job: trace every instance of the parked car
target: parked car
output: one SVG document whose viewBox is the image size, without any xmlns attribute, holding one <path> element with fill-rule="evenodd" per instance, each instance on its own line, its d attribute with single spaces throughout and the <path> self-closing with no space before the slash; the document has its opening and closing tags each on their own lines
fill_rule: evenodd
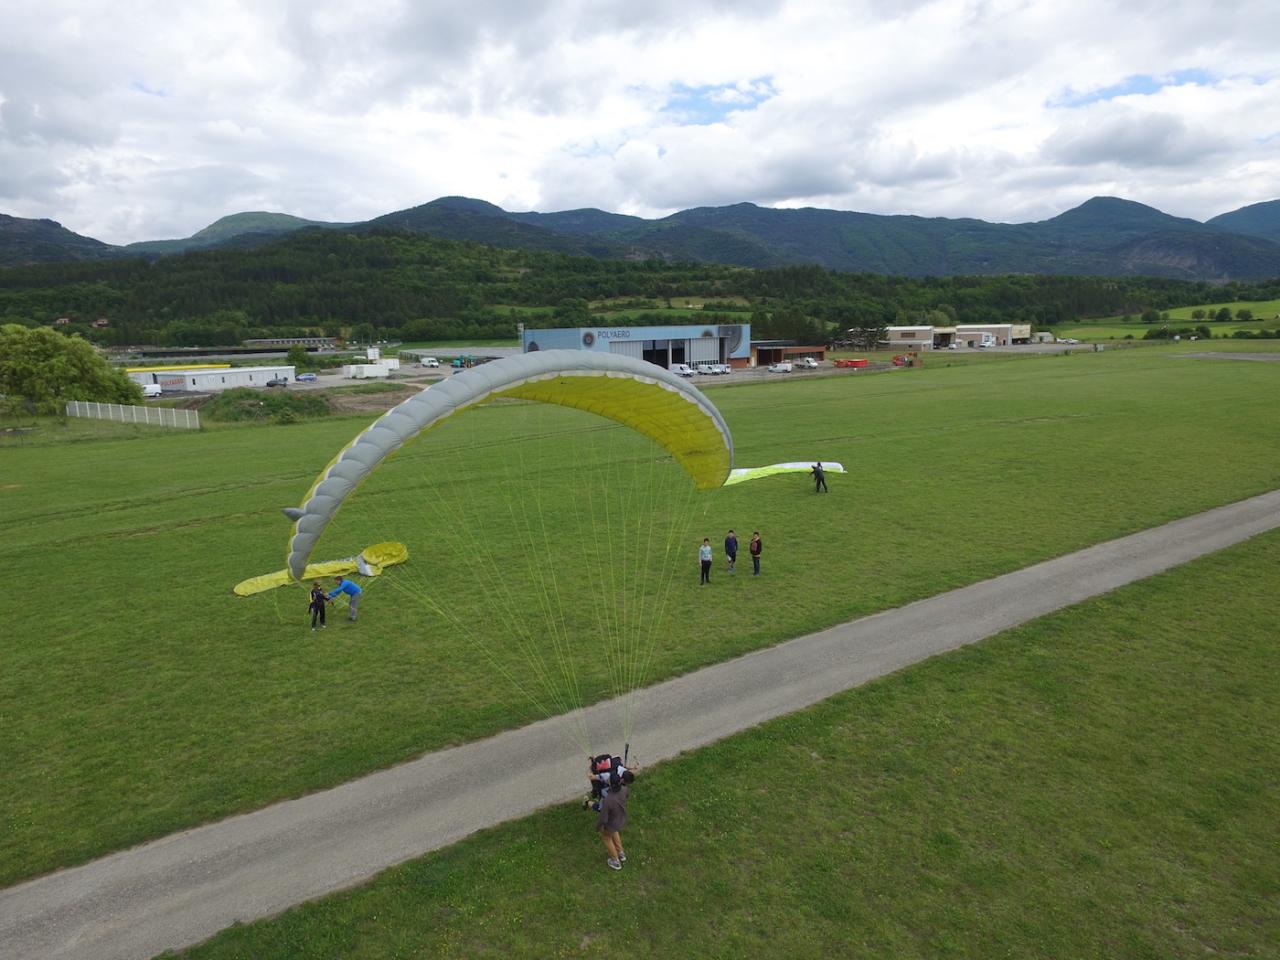
<svg viewBox="0 0 1280 960">
<path fill-rule="evenodd" d="M 297 375 L 294 379 L 298 382 L 317 382 L 317 374 L 311 372 L 305 372 Z"/>
<path fill-rule="evenodd" d="M 289 382 L 287 378 L 281 377 L 268 380 L 265 385 L 268 388 L 286 388 Z"/>
<path fill-rule="evenodd" d="M 788 361 L 783 361 L 770 364 L 768 367 L 768 371 L 777 373 L 784 372 L 792 372 L 792 363 Z"/>
<path fill-rule="evenodd" d="M 434 357 L 424 357 L 419 362 L 419 366 L 425 368 L 437 368 L 441 365 L 438 359 Z"/>
<path fill-rule="evenodd" d="M 680 376 L 688 378 L 694 376 L 694 371 L 689 365 L 682 363 L 673 363 L 670 367 L 670 372 L 674 373 Z"/>
<path fill-rule="evenodd" d="M 158 384 L 153 383 L 142 385 L 143 394 L 145 398 L 155 398 L 160 397 L 162 393 L 162 387 Z"/>
<path fill-rule="evenodd" d="M 721 363 L 712 365 L 715 367 L 715 373 L 719 375 L 727 375 L 732 373 L 732 368 L 729 364 Z"/>
<path fill-rule="evenodd" d="M 716 364 L 708 362 L 699 362 L 693 366 L 694 372 L 700 375 L 713 375 L 717 373 Z"/>
<path fill-rule="evenodd" d="M 809 357 L 805 357 L 795 361 L 795 367 L 799 369 L 818 369 L 819 365 L 816 359 Z"/>
</svg>

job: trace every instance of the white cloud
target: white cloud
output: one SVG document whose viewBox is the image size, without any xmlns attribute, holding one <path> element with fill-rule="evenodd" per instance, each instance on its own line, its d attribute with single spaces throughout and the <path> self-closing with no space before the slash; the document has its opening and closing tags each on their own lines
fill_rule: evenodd
<svg viewBox="0 0 1280 960">
<path fill-rule="evenodd" d="M 315 219 L 358 220 L 452 193 L 480 197 L 513 209 L 603 208 L 654 217 L 688 206 L 739 202 L 1014 220 L 1046 218 L 1095 194 L 1118 194 L 1197 219 L 1280 194 L 1280 79 L 1271 42 L 1280 32 L 1280 8 L 1266 2 L 1190 5 L 1014 0 L 831 4 L 825 0 L 730 1 L 471 0 L 468 4 L 383 0 L 354 5 L 328 0 L 108 4 L 102 0 L 9 0 L 0 11 L 0 212 L 56 218 L 72 229 L 113 242 L 186 235 L 225 214 L 246 209 L 280 210 Z"/>
</svg>

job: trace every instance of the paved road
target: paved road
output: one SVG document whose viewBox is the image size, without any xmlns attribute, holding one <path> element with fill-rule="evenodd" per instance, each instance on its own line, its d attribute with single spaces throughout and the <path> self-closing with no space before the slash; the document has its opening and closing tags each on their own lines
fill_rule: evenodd
<svg viewBox="0 0 1280 960">
<path fill-rule="evenodd" d="M 228 925 L 277 913 L 295 904 L 360 882 L 394 864 L 456 841 L 475 831 L 572 798 L 582 789 L 584 760 L 566 739 L 561 717 L 412 761 L 336 788 L 178 834 L 0 892 L 0 956 L 10 960 L 70 958 L 143 958 L 201 941 Z M 644 732 L 635 748 L 646 765 L 708 744 L 774 717 L 804 708 L 844 690 L 1280 526 L 1280 491 L 1273 492 L 795 640 L 645 689 L 636 702 L 636 729 Z M 607 702 L 588 709 L 584 718 L 605 744 L 620 742 L 618 705 Z"/>
</svg>

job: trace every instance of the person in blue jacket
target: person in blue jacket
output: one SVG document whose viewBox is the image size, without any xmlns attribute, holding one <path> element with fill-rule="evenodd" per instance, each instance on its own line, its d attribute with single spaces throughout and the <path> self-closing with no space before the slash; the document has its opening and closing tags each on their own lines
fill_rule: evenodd
<svg viewBox="0 0 1280 960">
<path fill-rule="evenodd" d="M 336 576 L 335 580 L 339 585 L 327 595 L 332 600 L 340 594 L 347 594 L 349 598 L 348 605 L 349 613 L 348 620 L 355 623 L 357 617 L 357 609 L 358 601 L 362 593 L 362 588 L 350 580 L 342 576 Z"/>
</svg>

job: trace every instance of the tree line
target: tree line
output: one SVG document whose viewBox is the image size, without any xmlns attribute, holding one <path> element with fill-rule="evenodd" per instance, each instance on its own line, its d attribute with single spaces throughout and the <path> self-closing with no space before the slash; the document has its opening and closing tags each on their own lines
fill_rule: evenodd
<svg viewBox="0 0 1280 960">
<path fill-rule="evenodd" d="M 224 248 L 161 258 L 58 263 L 0 269 L 0 323 L 55 327 L 104 345 L 232 345 L 249 338 L 320 334 L 360 340 L 496 339 L 514 336 L 517 326 L 591 325 L 598 322 L 593 304 L 641 306 L 626 322 L 637 324 L 673 322 L 661 308 L 691 297 L 709 301 L 707 322 L 751 322 L 755 338 L 826 338 L 832 331 L 911 323 L 1020 322 L 1046 327 L 1091 317 L 1144 313 L 1210 301 L 1280 299 L 1280 281 L 1224 284 L 1139 277 L 988 276 L 917 278 L 836 272 L 815 266 L 751 269 L 714 264 L 605 260 L 540 251 L 502 249 L 408 233 L 382 232 L 358 235 L 325 231 L 304 231 L 255 249 Z"/>
</svg>

